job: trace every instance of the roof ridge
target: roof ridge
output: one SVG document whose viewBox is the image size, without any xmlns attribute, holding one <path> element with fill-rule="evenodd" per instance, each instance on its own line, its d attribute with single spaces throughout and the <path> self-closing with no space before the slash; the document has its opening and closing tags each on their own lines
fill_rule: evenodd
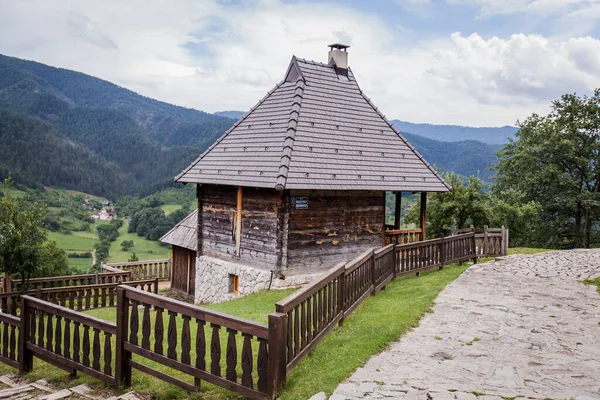
<svg viewBox="0 0 600 400">
<path fill-rule="evenodd" d="M 327 67 L 333 67 L 333 66 L 327 63 L 320 62 L 312 60 L 309 60 L 301 58 L 297 58 L 296 57 L 297 61 L 302 62 L 309 64 Z"/>
<path fill-rule="evenodd" d="M 300 75 L 296 82 L 296 86 L 289 118 L 287 130 L 287 135 L 285 139 L 277 178 L 275 188 L 277 190 L 284 190 L 286 185 L 290 162 L 294 144 L 301 104 L 303 99 L 305 81 L 303 77 Z"/>
<path fill-rule="evenodd" d="M 420 161 L 424 163 L 429 170 L 438 178 L 443 185 L 451 191 L 452 189 L 430 164 L 426 161 L 422 155 L 417 151 L 415 147 L 410 144 L 407 140 L 393 125 L 385 116 L 371 101 L 364 93 L 359 87 L 360 94 L 367 102 L 378 114 L 387 124 L 399 137 L 419 159 Z M 355 80 L 355 82 L 358 87 L 358 84 Z"/>
<path fill-rule="evenodd" d="M 191 169 L 205 156 L 215 147 L 232 131 L 251 115 L 254 110 L 259 106 L 274 92 L 286 82 L 284 80 L 280 82 L 261 99 L 241 118 L 233 125 L 220 137 L 210 146 L 194 161 L 185 169 L 181 173 L 175 177 L 174 181 L 176 182 Z"/>
</svg>

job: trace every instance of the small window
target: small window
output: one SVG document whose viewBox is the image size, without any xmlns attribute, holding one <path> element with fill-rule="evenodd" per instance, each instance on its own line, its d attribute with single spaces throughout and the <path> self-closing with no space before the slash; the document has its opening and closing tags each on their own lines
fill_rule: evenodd
<svg viewBox="0 0 600 400">
<path fill-rule="evenodd" d="M 238 294 L 239 288 L 239 279 L 238 275 L 233 274 L 229 274 L 229 292 L 231 293 Z"/>
</svg>

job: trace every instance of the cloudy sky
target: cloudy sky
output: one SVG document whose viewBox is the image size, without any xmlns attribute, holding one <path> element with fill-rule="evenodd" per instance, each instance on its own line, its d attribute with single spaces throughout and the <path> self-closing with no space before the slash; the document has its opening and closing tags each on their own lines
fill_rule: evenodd
<svg viewBox="0 0 600 400">
<path fill-rule="evenodd" d="M 342 42 L 350 45 L 349 62 L 362 88 L 389 118 L 417 122 L 486 126 L 510 125 L 534 112 L 545 113 L 551 101 L 568 92 L 587 94 L 600 85 L 600 0 L 373 0 L 367 1 L 227 0 L 0 0 L 0 53 L 79 71 L 102 78 L 147 96 L 175 104 L 208 111 L 249 109 L 283 77 L 291 56 L 326 62 L 328 43 Z"/>
</svg>

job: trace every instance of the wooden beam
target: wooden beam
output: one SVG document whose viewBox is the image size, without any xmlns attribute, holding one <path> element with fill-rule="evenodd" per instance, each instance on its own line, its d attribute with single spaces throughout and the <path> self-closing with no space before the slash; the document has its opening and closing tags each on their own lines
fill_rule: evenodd
<svg viewBox="0 0 600 400">
<path fill-rule="evenodd" d="M 203 254 L 203 206 L 204 194 L 201 185 L 197 183 L 197 188 L 196 192 L 198 213 L 197 236 L 197 255 L 199 256 Z"/>
<path fill-rule="evenodd" d="M 427 196 L 427 192 L 421 192 L 420 213 L 420 227 L 422 230 L 421 240 L 426 240 L 426 212 Z"/>
<path fill-rule="evenodd" d="M 400 229 L 401 227 L 401 200 L 402 192 L 396 192 L 395 195 L 395 224 L 394 222 L 395 229 Z"/>
<path fill-rule="evenodd" d="M 236 256 L 241 256 L 241 244 L 242 222 L 242 187 L 238 187 L 237 196 L 237 210 L 235 220 L 235 242 L 236 246 L 235 251 Z"/>
<path fill-rule="evenodd" d="M 189 296 L 190 292 L 190 282 L 191 262 L 191 250 L 187 249 L 186 248 L 187 256 L 187 271 L 186 288 L 186 292 Z"/>
</svg>

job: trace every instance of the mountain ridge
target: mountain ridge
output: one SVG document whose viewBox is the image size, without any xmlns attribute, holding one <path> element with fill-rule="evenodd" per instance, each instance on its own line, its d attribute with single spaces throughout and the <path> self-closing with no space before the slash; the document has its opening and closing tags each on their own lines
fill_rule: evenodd
<svg viewBox="0 0 600 400">
<path fill-rule="evenodd" d="M 155 189 L 171 185 L 174 177 L 225 131 L 232 125 L 231 120 L 200 111 L 173 105 L 146 97 L 106 81 L 75 71 L 52 67 L 36 62 L 0 55 L 0 109 L 14 113 L 6 116 L 25 138 L 32 134 L 21 128 L 28 123 L 45 133 L 37 138 L 44 137 L 48 144 L 45 152 L 38 155 L 52 160 L 62 153 L 62 140 L 67 139 L 83 149 L 87 154 L 95 159 L 94 168 L 102 170 L 99 175 L 128 177 L 125 183 L 113 182 L 106 185 L 99 184 L 106 192 L 92 194 L 147 194 Z M 19 147 L 12 150 L 24 155 L 19 159 L 11 158 L 11 165 L 6 161 L 0 165 L 0 171 L 3 176 L 12 171 L 29 183 L 35 181 L 36 174 L 44 177 L 44 171 L 26 168 L 26 155 L 33 150 L 27 140 L 17 141 Z M 58 163 L 50 162 L 57 169 L 58 179 L 51 180 L 59 186 L 90 191 L 84 174 L 75 173 L 73 168 L 58 168 Z M 94 176 L 91 165 L 73 159 L 74 164 Z M 43 130 L 37 122 L 47 125 Z M 117 171 L 108 172 L 109 166 Z M 32 136 L 31 141 L 37 140 Z"/>
</svg>

